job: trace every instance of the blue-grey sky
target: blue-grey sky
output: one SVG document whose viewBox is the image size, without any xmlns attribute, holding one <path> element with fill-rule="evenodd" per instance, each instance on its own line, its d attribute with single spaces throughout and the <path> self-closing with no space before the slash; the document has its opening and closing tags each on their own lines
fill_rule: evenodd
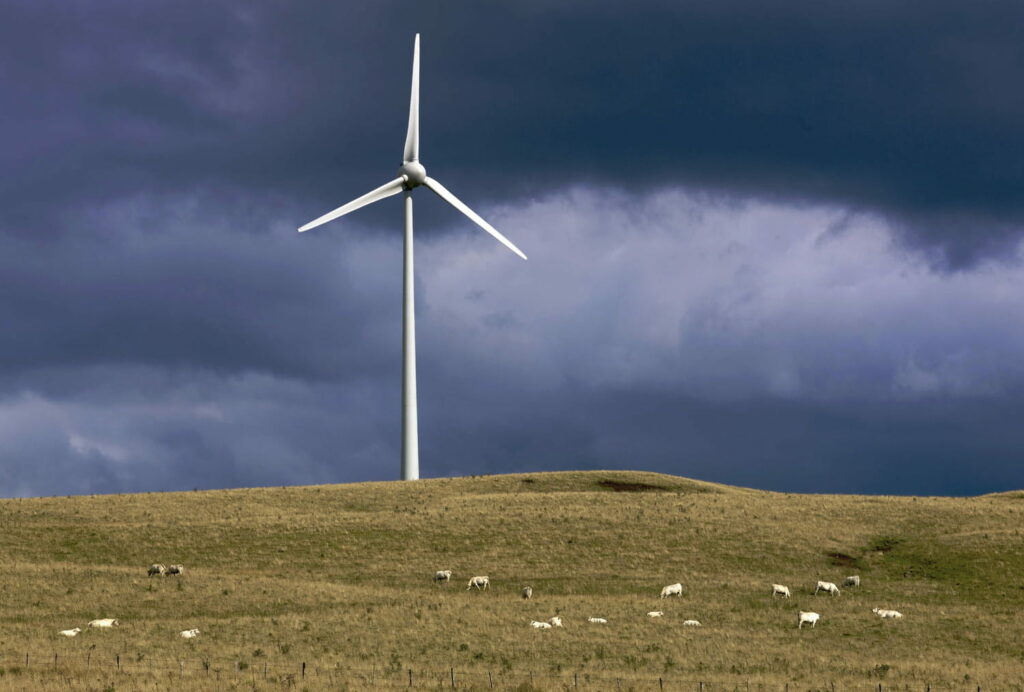
<svg viewBox="0 0 1024 692">
<path fill-rule="evenodd" d="M 416 193 L 421 469 L 424 476 L 593 468 L 647 469 L 735 484 L 790 491 L 969 494 L 1024 487 L 1024 124 L 1024 6 L 1017 2 L 668 2 L 663 0 L 534 2 L 338 3 L 59 2 L 7 0 L 0 10 L 0 496 L 15 496 L 381 480 L 398 477 L 401 309 L 401 201 L 395 197 L 301 236 L 296 227 L 394 177 L 404 144 L 413 34 L 422 32 L 421 156 L 429 171 L 530 255 L 524 263 L 428 192 Z"/>
</svg>

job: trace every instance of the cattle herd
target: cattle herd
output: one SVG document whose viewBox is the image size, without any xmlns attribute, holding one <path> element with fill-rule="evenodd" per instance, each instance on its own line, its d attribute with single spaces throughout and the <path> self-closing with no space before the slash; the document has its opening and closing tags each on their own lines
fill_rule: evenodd
<svg viewBox="0 0 1024 692">
<path fill-rule="evenodd" d="M 166 566 L 156 563 L 149 566 L 147 576 L 174 576 L 184 574 L 184 566 L 177 564 Z M 561 617 L 554 616 L 546 621 L 530 620 L 530 626 L 536 629 L 545 630 L 564 626 Z M 807 611 L 798 611 L 798 630 L 805 624 L 815 627 L 821 616 L 817 612 Z M 835 583 L 824 581 L 817 581 L 813 594 L 826 593 L 836 597 L 842 593 Z M 489 576 L 474 576 L 468 580 L 467 589 L 487 590 L 490 586 Z M 117 618 L 106 618 L 89 621 L 87 627 L 93 629 L 109 629 L 118 625 Z M 683 587 L 680 582 L 661 588 L 660 598 L 664 599 L 672 596 L 683 597 Z M 875 607 L 871 612 L 884 619 L 898 619 L 904 617 L 899 611 Z M 440 584 L 450 583 L 453 575 L 452 569 L 435 571 L 433 582 Z M 786 585 L 772 584 L 771 597 L 791 598 L 791 591 Z M 199 636 L 201 630 L 194 628 L 179 632 L 180 638 L 193 639 Z M 77 636 L 82 630 L 79 626 L 71 629 L 61 630 L 58 635 L 70 638 Z M 854 575 L 846 578 L 843 585 L 851 587 L 859 587 L 861 583 L 860 576 Z M 607 624 L 607 618 L 590 616 L 586 619 L 589 624 Z M 532 599 L 534 589 L 530 586 L 526 586 L 521 591 L 522 599 Z M 702 625 L 697 619 L 686 619 L 682 624 L 689 627 L 697 627 Z M 663 617 L 665 612 L 658 610 L 645 613 L 650 618 Z"/>
<path fill-rule="evenodd" d="M 147 571 L 147 576 L 175 576 L 184 574 L 185 567 L 177 563 L 166 568 L 163 564 L 151 564 Z M 119 626 L 117 618 L 104 618 L 91 621 L 87 624 L 87 628 L 103 630 Z M 200 634 L 200 629 L 193 628 L 179 632 L 180 637 L 186 639 L 194 639 Z M 73 638 L 83 631 L 79 626 L 71 629 L 61 630 L 58 634 L 64 637 Z"/>
<path fill-rule="evenodd" d="M 818 580 L 814 590 L 814 596 L 822 592 L 836 597 L 842 593 L 836 583 Z M 820 614 L 812 611 L 798 611 L 798 630 L 805 624 L 815 627 L 820 618 Z M 532 628 L 545 630 L 563 626 L 561 618 L 556 616 L 546 621 L 529 621 Z M 682 597 L 684 588 L 680 582 L 662 587 L 660 594 L 661 599 L 673 596 Z M 488 576 L 474 576 L 468 581 L 467 590 L 473 589 L 484 590 L 489 588 L 490 580 Z M 899 611 L 875 607 L 871 611 L 883 619 L 898 619 L 904 617 Z M 786 585 L 772 584 L 771 597 L 791 598 L 791 591 Z M 438 570 L 433 577 L 436 583 L 449 583 L 452 578 L 452 570 Z M 859 575 L 847 576 L 843 583 L 844 587 L 859 587 L 862 583 Z M 533 587 L 527 586 L 521 590 L 522 599 L 531 599 L 533 595 Z M 587 623 L 606 624 L 608 619 L 601 617 L 587 617 Z M 693 619 L 687 619 L 681 624 L 691 627 L 701 626 L 700 621 Z M 645 613 L 650 618 L 664 617 L 664 611 L 656 610 Z"/>
</svg>

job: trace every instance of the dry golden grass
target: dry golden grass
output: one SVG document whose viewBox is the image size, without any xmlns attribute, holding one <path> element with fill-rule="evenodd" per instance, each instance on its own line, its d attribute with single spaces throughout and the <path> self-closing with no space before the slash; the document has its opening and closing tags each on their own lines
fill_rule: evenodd
<svg viewBox="0 0 1024 692">
<path fill-rule="evenodd" d="M 412 668 L 416 685 L 447 683 L 453 666 L 460 688 L 523 685 L 544 689 L 574 684 L 611 689 L 621 677 L 624 687 L 680 689 L 702 680 L 732 689 L 737 683 L 803 689 L 902 687 L 1024 689 L 1024 549 L 1024 492 L 961 499 L 780 494 L 716 485 L 649 472 L 572 472 L 352 485 L 0 501 L 0 689 L 123 689 L 252 689 L 294 684 L 305 688 L 405 686 Z M 837 597 L 811 595 L 817 579 L 840 582 L 849 574 L 861 574 L 864 584 Z M 102 617 L 118 617 L 122 627 L 65 639 L 56 632 Z M 146 577 L 151 562 L 184 563 L 184 577 Z M 491 576 L 491 590 L 467 592 L 465 582 L 476 573 Z M 796 629 L 800 609 L 822 613 L 816 629 Z M 536 632 L 527 623 L 560 614 L 563 628 Z M 873 606 L 900 609 L 903 621 L 882 621 L 870 612 Z M 681 581 L 684 597 L 659 600 L 661 586 Z M 433 571 L 448 567 L 456 574 L 450 586 L 432 584 Z M 771 599 L 771 582 L 790 585 L 792 600 Z M 184 641 L 176 633 L 196 626 L 203 632 L 197 641 Z M 525 584 L 535 588 L 531 602 L 518 597 Z M 586 623 L 588 615 L 608 618 L 607 626 Z M 700 629 L 680 626 L 688 617 L 702 621 Z M 652 608 L 666 611 L 660 620 L 643 616 Z"/>
</svg>

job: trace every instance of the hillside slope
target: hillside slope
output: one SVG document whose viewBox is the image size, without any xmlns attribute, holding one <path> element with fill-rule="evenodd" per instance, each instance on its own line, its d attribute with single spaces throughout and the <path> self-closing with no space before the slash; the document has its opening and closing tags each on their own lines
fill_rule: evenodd
<svg viewBox="0 0 1024 692">
<path fill-rule="evenodd" d="M 742 489 L 651 473 L 594 471 L 324 486 L 0 501 L 0 684 L 16 686 L 115 674 L 91 661 L 122 661 L 122 675 L 158 686 L 169 671 L 232 675 L 267 670 L 268 686 L 308 663 L 306 685 L 315 687 L 323 670 L 334 676 L 406 683 L 411 668 L 419 680 L 454 667 L 462 679 L 523 681 L 532 672 L 536 687 L 614 679 L 802 684 L 809 688 L 887 684 L 1024 686 L 1024 549 L 1024 492 L 963 498 L 796 495 Z M 100 617 L 118 617 L 122 627 L 65 640 L 55 633 Z M 834 597 L 811 595 L 817 579 L 840 582 L 849 574 L 860 574 L 864 584 Z M 147 578 L 146 567 L 153 562 L 185 564 L 185 577 Z M 535 631 L 527 623 L 559 614 L 566 620 L 561 630 Z M 798 610 L 815 610 L 823 616 L 814 630 L 796 628 Z M 467 592 L 465 582 L 476 573 L 491 577 L 491 590 Z M 684 586 L 683 598 L 660 600 L 660 587 L 678 581 Z M 874 606 L 901 610 L 904 620 L 882 621 L 870 612 Z M 439 587 L 430 580 L 437 569 L 453 569 L 453 584 Z M 772 582 L 789 585 L 793 599 L 771 599 Z M 176 632 L 195 626 L 203 632 L 195 642 L 182 641 Z M 518 598 L 525 584 L 535 589 L 531 602 Z M 31 665 L 58 654 L 56 668 Z M 700 629 L 680 626 L 688 617 L 702 621 Z M 608 625 L 590 625 L 587 616 L 607 617 Z M 644 617 L 653 608 L 666 612 L 660 620 Z"/>
</svg>

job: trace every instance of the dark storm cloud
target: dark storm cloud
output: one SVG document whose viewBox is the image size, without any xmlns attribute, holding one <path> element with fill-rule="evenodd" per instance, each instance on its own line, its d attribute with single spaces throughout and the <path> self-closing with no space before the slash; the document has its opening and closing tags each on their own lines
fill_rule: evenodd
<svg viewBox="0 0 1024 692">
<path fill-rule="evenodd" d="M 1014 459 L 1023 445 L 1012 412 L 1024 404 L 1021 252 L 1024 49 L 1018 40 L 1024 12 L 1017 3 L 630 3 L 373 3 L 361 8 L 278 4 L 60 3 L 14 1 L 0 6 L 0 325 L 0 495 L 19 495 L 391 479 L 397 466 L 400 354 L 400 204 L 393 199 L 302 237 L 295 227 L 393 177 L 405 135 L 412 34 L 423 32 L 422 153 L 431 172 L 504 231 L 532 257 L 524 264 L 427 194 L 416 194 L 422 449 L 424 475 L 571 468 L 645 468 L 776 489 L 964 493 L 1024 486 Z"/>
<path fill-rule="evenodd" d="M 945 253 L 954 265 L 1006 249 L 1006 237 L 1018 237 L 1024 217 L 1024 131 L 1024 45 L 1019 41 L 1024 9 L 1018 2 L 950 3 L 667 3 L 561 3 L 555 8 L 533 3 L 452 3 L 377 3 L 358 9 L 343 5 L 298 9 L 290 5 L 77 4 L 8 3 L 0 24 L 5 168 L 19 172 L 4 183 L 3 212 L 9 225 L 39 228 L 44 213 L 140 190 L 240 189 L 276 199 L 302 197 L 327 208 L 391 175 L 405 129 L 410 38 L 415 31 L 424 32 L 424 158 L 455 186 L 475 198 L 510 199 L 569 181 L 631 187 L 680 184 L 781 199 L 825 201 L 889 214 L 905 228 L 909 238 Z M 496 187 L 496 169 L 509 175 Z"/>
</svg>

